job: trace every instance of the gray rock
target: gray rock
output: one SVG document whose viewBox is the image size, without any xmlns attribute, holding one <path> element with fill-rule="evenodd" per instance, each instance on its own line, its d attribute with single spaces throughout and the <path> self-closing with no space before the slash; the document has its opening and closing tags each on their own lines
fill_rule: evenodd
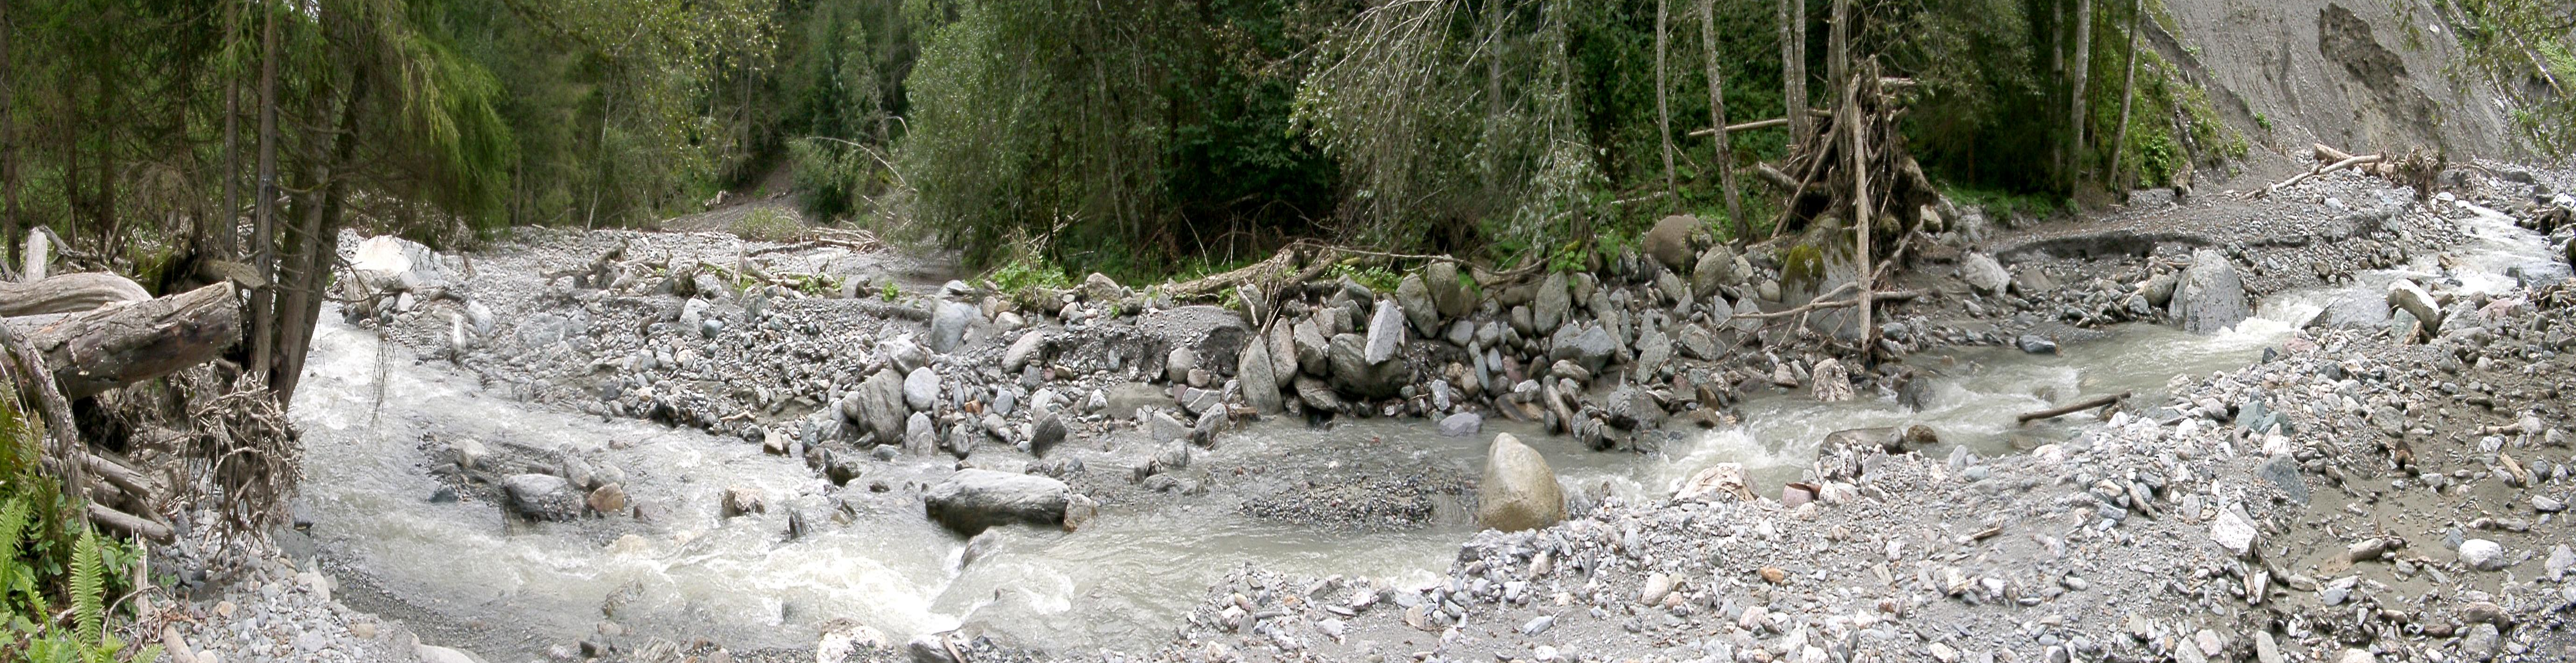
<svg viewBox="0 0 2576 663">
<path fill-rule="evenodd" d="M 934 421 L 927 412 L 916 412 L 907 417 L 902 446 L 904 453 L 915 455 L 929 455 L 937 449 L 938 440 Z"/>
<path fill-rule="evenodd" d="M 1449 437 L 1468 437 L 1478 434 L 1481 430 L 1482 419 L 1480 415 L 1468 412 L 1461 412 L 1447 416 L 1438 422 L 1439 431 L 1441 435 Z"/>
<path fill-rule="evenodd" d="M 2462 637 L 2460 647 L 2462 656 L 2474 661 L 2491 661 L 2497 658 L 2502 641 L 2500 631 L 2495 625 L 2487 623 L 2478 623 L 2468 627 L 2466 634 Z"/>
<path fill-rule="evenodd" d="M 1545 527 L 1561 521 L 1565 518 L 1565 500 L 1556 476 L 1542 455 L 1507 433 L 1500 433 L 1493 440 L 1478 489 L 1477 521 L 1480 526 L 1503 531 L 1519 531 Z"/>
<path fill-rule="evenodd" d="M 1188 347 L 1177 347 L 1171 349 L 1166 356 L 1165 367 L 1165 379 L 1172 384 L 1187 384 L 1189 371 L 1199 367 L 1199 355 Z"/>
<path fill-rule="evenodd" d="M 2257 472 L 2263 479 L 2277 487 L 2295 503 L 2303 505 L 2307 504 L 2310 498 L 2310 492 L 2300 472 L 2300 468 L 2296 459 L 2287 454 L 2271 456 L 2257 468 Z"/>
<path fill-rule="evenodd" d="M 1031 454 L 1043 457 L 1048 450 L 1063 442 L 1070 432 L 1060 413 L 1048 412 L 1037 420 L 1033 426 L 1030 441 Z"/>
<path fill-rule="evenodd" d="M 1702 227 L 1700 220 L 1691 215 L 1671 215 L 1660 220 L 1641 238 L 1641 245 L 1645 253 L 1670 270 L 1680 270 L 1689 267 L 1693 252 L 1693 239 Z"/>
<path fill-rule="evenodd" d="M 980 312 L 972 305 L 951 301 L 941 301 L 935 306 L 931 320 L 929 344 L 931 351 L 943 354 L 953 351 L 962 344 L 965 333 L 971 324 L 980 320 Z"/>
<path fill-rule="evenodd" d="M 1617 343 L 1603 327 L 1597 324 L 1589 324 L 1578 327 L 1571 325 L 1560 327 L 1551 342 L 1550 358 L 1554 360 L 1571 360 L 1588 371 L 1597 374 L 1607 366 L 1617 351 Z"/>
<path fill-rule="evenodd" d="M 1434 309 L 1442 318 L 1463 318 L 1474 310 L 1476 302 L 1467 285 L 1460 280 L 1458 270 L 1453 263 L 1439 261 L 1426 266 L 1422 273 L 1422 278 L 1429 291 Z"/>
<path fill-rule="evenodd" d="M 584 505 L 583 499 L 566 479 L 552 475 L 530 473 L 510 475 L 504 478 L 501 484 L 509 507 L 516 513 L 531 520 L 564 521 L 578 518 Z"/>
<path fill-rule="evenodd" d="M 1215 436 L 1221 429 L 1226 421 L 1226 413 L 1221 409 L 1212 409 L 1201 413 L 1191 428 L 1188 437 L 1191 443 L 1206 447 L 1213 447 Z"/>
<path fill-rule="evenodd" d="M 1366 342 L 1357 334 L 1340 334 L 1331 339 L 1328 354 L 1331 384 L 1336 388 L 1366 398 L 1385 398 L 1397 395 L 1407 377 L 1407 368 L 1402 361 L 1392 360 L 1373 362 L 1367 360 Z"/>
<path fill-rule="evenodd" d="M 1275 324 L 1270 328 L 1267 351 L 1272 363 L 1272 375 L 1278 388 L 1287 388 L 1299 372 L 1298 349 L 1289 324 Z"/>
<path fill-rule="evenodd" d="M 2576 569 L 2576 549 L 2572 549 L 2565 543 L 2554 545 L 2544 564 L 2544 570 L 2548 578 L 2553 582 L 2561 582 L 2571 569 Z"/>
<path fill-rule="evenodd" d="M 1024 333 L 1007 348 L 1002 356 L 1002 369 L 1010 373 L 1018 373 L 1032 361 L 1037 359 L 1047 340 L 1047 333 L 1042 330 L 1031 330 Z"/>
<path fill-rule="evenodd" d="M 914 369 L 907 374 L 902 383 L 902 391 L 905 405 L 915 412 L 923 412 L 932 411 L 938 404 L 941 392 L 940 376 L 932 369 L 926 366 Z"/>
<path fill-rule="evenodd" d="M 2149 305 L 2155 307 L 2164 307 L 2168 305 L 2177 287 L 2177 278 L 2171 274 L 2156 274 L 2140 284 L 2137 290 Z"/>
<path fill-rule="evenodd" d="M 1683 325 L 1675 337 L 1675 342 L 1684 355 L 1696 359 L 1707 361 L 1719 360 L 1722 351 L 1715 334 L 1703 326 L 1696 324 Z"/>
<path fill-rule="evenodd" d="M 2201 249 L 2194 252 L 2192 263 L 2180 277 L 2175 295 L 2169 303 L 2168 314 L 2180 323 L 2185 331 L 2200 334 L 2217 333 L 2235 325 L 2251 314 L 2243 284 L 2234 265 L 2219 250 Z"/>
<path fill-rule="evenodd" d="M 931 354 L 928 350 L 913 342 L 907 336 L 888 341 L 878 347 L 879 354 L 898 370 L 898 376 L 926 365 L 930 362 Z"/>
<path fill-rule="evenodd" d="M 2234 509 L 2225 509 L 2211 523 L 2211 538 L 2222 548 L 2239 557 L 2246 555 L 2251 549 L 2257 535 L 2257 531 L 2252 523 Z"/>
<path fill-rule="evenodd" d="M 1662 331 L 1650 328 L 1640 335 L 1636 345 L 1637 352 L 1634 367 L 1634 375 L 1639 382 L 1649 381 L 1655 373 L 1672 355 L 1674 343 Z"/>
<path fill-rule="evenodd" d="M 1540 285 L 1531 305 L 1531 325 L 1533 330 L 1542 331 L 1554 330 L 1563 322 L 1572 302 L 1570 295 L 1567 291 L 1567 282 L 1563 273 L 1551 273 Z"/>
<path fill-rule="evenodd" d="M 1256 340 L 1246 345 L 1239 362 L 1236 375 L 1238 388 L 1242 391 L 1246 402 L 1263 415 L 1277 414 L 1285 408 L 1273 371 L 1274 364 L 1269 355 L 1266 343 Z"/>
<path fill-rule="evenodd" d="M 1982 252 L 1969 252 L 1961 259 L 1959 268 L 1960 277 L 1980 294 L 1991 295 L 2003 292 L 2010 282 L 2010 274 L 1991 256 Z"/>
<path fill-rule="evenodd" d="M 1379 300 L 1367 331 L 1364 359 L 1371 364 L 1384 362 L 1392 358 L 1405 340 L 1405 314 L 1401 306 L 1393 299 Z"/>
<path fill-rule="evenodd" d="M 1729 246 L 1721 244 L 1713 246 L 1702 253 L 1691 274 L 1692 296 L 1703 300 L 1720 292 L 1721 288 L 1741 285 L 1744 276 L 1736 270 L 1737 257 Z"/>
<path fill-rule="evenodd" d="M 893 443 L 902 436 L 909 411 L 906 405 L 904 390 L 906 379 L 891 367 L 873 374 L 844 397 L 839 405 L 843 417 L 852 424 L 875 435 L 877 443 Z"/>
<path fill-rule="evenodd" d="M 1068 486 L 1060 480 L 1036 475 L 1007 473 L 981 469 L 965 469 L 930 487 L 924 495 L 925 511 L 930 518 L 953 530 L 970 536 L 996 525 L 1022 523 L 1045 526 L 1061 525 L 1071 496 Z"/>
<path fill-rule="evenodd" d="M 1190 427 L 1167 413 L 1155 412 L 1147 420 L 1147 428 L 1150 435 L 1156 442 L 1167 442 L 1188 438 L 1190 431 Z"/>
<path fill-rule="evenodd" d="M 1300 401 L 1310 409 L 1331 412 L 1340 411 L 1344 406 L 1338 395 L 1326 382 L 1310 377 L 1298 376 L 1292 384 Z"/>
<path fill-rule="evenodd" d="M 2422 324 L 2428 334 L 2437 334 L 2443 317 L 2433 297 L 2412 281 L 2399 278 L 2390 285 L 2387 295 L 2388 305 L 2411 315 Z"/>
<path fill-rule="evenodd" d="M 1424 338 L 1435 338 L 1441 335 L 1441 316 L 1422 276 L 1417 274 L 1404 277 L 1399 283 L 1394 295 L 1394 301 L 1401 306 L 1402 314 Z"/>
<path fill-rule="evenodd" d="M 1251 331 L 1240 314 L 1226 308 L 1204 305 L 1193 305 L 1149 312 L 1137 318 L 1135 329 L 1144 336 L 1161 342 L 1161 348 L 1188 348 L 1205 364 L 1218 366 L 1230 365 L 1237 361 L 1237 354 L 1251 335 Z"/>
<path fill-rule="evenodd" d="M 2059 346 L 2055 341 L 2042 336 L 2026 334 L 2019 336 L 2016 340 L 2017 347 L 2026 353 L 2033 354 L 2045 354 L 2054 355 L 2059 353 Z"/>
<path fill-rule="evenodd" d="M 1297 365 L 1304 374 L 1321 377 L 1330 375 L 1329 354 L 1329 339 L 1323 335 L 1314 319 L 1309 318 L 1300 321 L 1293 326 L 1292 337 Z"/>
</svg>

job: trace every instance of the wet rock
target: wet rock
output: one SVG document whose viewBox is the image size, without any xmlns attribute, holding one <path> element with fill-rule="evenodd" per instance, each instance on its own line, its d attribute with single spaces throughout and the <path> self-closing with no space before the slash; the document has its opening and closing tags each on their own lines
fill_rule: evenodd
<svg viewBox="0 0 2576 663">
<path fill-rule="evenodd" d="M 902 385 L 903 398 L 906 406 L 916 412 L 925 412 L 934 410 L 938 404 L 941 388 L 939 375 L 929 366 L 913 369 L 904 379 Z"/>
<path fill-rule="evenodd" d="M 2176 276 L 2170 274 L 2156 274 L 2140 284 L 2137 291 L 2150 306 L 2162 308 L 2168 305 L 2178 285 Z"/>
<path fill-rule="evenodd" d="M 2025 353 L 2054 355 L 2059 354 L 2059 345 L 2053 340 L 2040 335 L 2025 334 L 2016 338 L 2016 346 Z"/>
<path fill-rule="evenodd" d="M 974 306 L 952 301 L 941 301 L 935 306 L 930 325 L 929 347 L 934 352 L 945 354 L 953 351 L 962 345 L 966 331 L 972 323 L 980 321 L 980 313 Z"/>
<path fill-rule="evenodd" d="M 1440 434 L 1449 437 L 1467 437 L 1475 435 L 1481 431 L 1482 417 L 1478 414 L 1467 412 L 1460 412 L 1441 419 L 1438 424 Z"/>
<path fill-rule="evenodd" d="M 1167 413 L 1156 412 L 1148 418 L 1147 426 L 1150 436 L 1158 443 L 1184 439 L 1190 437 L 1191 427 Z"/>
<path fill-rule="evenodd" d="M 532 520 L 560 521 L 578 518 L 583 507 L 583 501 L 567 480 L 553 475 L 528 473 L 511 475 L 504 478 L 501 484 L 509 506 L 515 513 Z"/>
<path fill-rule="evenodd" d="M 2222 253 L 2213 249 L 2195 250 L 2191 264 L 2180 277 L 2175 295 L 2169 303 L 2168 314 L 2180 323 L 2185 331 L 2200 334 L 2217 333 L 2235 325 L 2250 315 L 2245 290 L 2234 264 Z"/>
<path fill-rule="evenodd" d="M 1024 333 L 1004 351 L 1001 365 L 1004 371 L 1011 373 L 1018 373 L 1032 361 L 1036 359 L 1039 352 L 1043 348 L 1048 336 L 1043 330 L 1031 330 Z"/>
<path fill-rule="evenodd" d="M 1697 471 L 1684 482 L 1675 494 L 1675 499 L 1686 501 L 1725 498 L 1748 501 L 1754 499 L 1755 495 L 1740 463 L 1724 462 Z"/>
<path fill-rule="evenodd" d="M 2432 296 L 2411 280 L 2399 279 L 2391 283 L 2387 295 L 2388 305 L 2412 315 L 2414 319 L 2422 324 L 2427 334 L 2438 333 L 2442 318 L 2439 307 Z"/>
<path fill-rule="evenodd" d="M 905 402 L 904 387 L 905 379 L 893 369 L 889 368 L 873 374 L 844 397 L 839 405 L 842 416 L 852 424 L 875 435 L 877 443 L 893 443 L 901 438 L 909 411 Z"/>
<path fill-rule="evenodd" d="M 1959 270 L 1960 277 L 1980 294 L 1991 295 L 2003 292 L 2010 282 L 2010 274 L 1991 256 L 1982 252 L 1972 252 L 1965 255 L 1960 261 Z"/>
<path fill-rule="evenodd" d="M 1325 412 L 1336 412 L 1341 410 L 1344 404 L 1332 387 L 1325 382 L 1311 377 L 1298 376 L 1292 385 L 1300 401 L 1311 410 L 1319 410 Z"/>
<path fill-rule="evenodd" d="M 1404 276 L 1395 291 L 1393 301 L 1400 306 L 1404 316 L 1424 338 L 1435 338 L 1441 335 L 1441 315 L 1421 274 Z"/>
<path fill-rule="evenodd" d="M 619 483 L 606 483 L 591 491 L 584 502 L 591 512 L 607 515 L 612 515 L 626 512 L 629 499 Z"/>
<path fill-rule="evenodd" d="M 1277 414 L 1285 408 L 1273 371 L 1275 365 L 1270 356 L 1265 342 L 1256 339 L 1245 347 L 1237 367 L 1236 375 L 1238 387 L 1245 397 L 1245 402 L 1264 415 Z"/>
<path fill-rule="evenodd" d="M 1855 393 L 1848 372 L 1838 359 L 1828 358 L 1817 363 L 1811 373 L 1813 383 L 1811 393 L 1814 398 L 1821 402 L 1842 402 L 1855 398 Z"/>
<path fill-rule="evenodd" d="M 2468 539 L 2461 542 L 2457 550 L 2458 558 L 2464 565 L 2479 571 L 2493 571 L 2503 569 L 2510 564 L 2503 547 L 2496 542 L 2484 539 Z"/>
<path fill-rule="evenodd" d="M 993 526 L 1016 523 L 1057 526 L 1064 522 L 1071 492 L 1064 482 L 1048 477 L 967 468 L 959 471 L 931 487 L 924 495 L 925 511 L 929 517 L 954 531 L 971 536 Z"/>
<path fill-rule="evenodd" d="M 1693 239 L 1702 227 L 1700 220 L 1691 215 L 1670 215 L 1659 220 L 1641 239 L 1641 247 L 1646 254 L 1668 269 L 1677 271 L 1689 267 L 1693 256 Z"/>
<path fill-rule="evenodd" d="M 1565 500 L 1556 476 L 1541 454 L 1507 433 L 1495 435 L 1478 489 L 1477 521 L 1480 526 L 1505 531 L 1519 531 L 1548 526 L 1565 519 Z"/>
<path fill-rule="evenodd" d="M 1331 382 L 1333 386 L 1346 392 L 1366 398 L 1388 398 L 1398 394 L 1407 377 L 1406 365 L 1399 360 L 1368 361 L 1367 342 L 1358 334 L 1340 334 L 1331 339 L 1328 352 Z"/>
<path fill-rule="evenodd" d="M 1422 279 L 1429 291 L 1434 310 L 1443 318 L 1462 318 L 1473 312 L 1476 301 L 1466 284 L 1461 281 L 1456 267 L 1453 263 L 1442 261 L 1433 263 L 1423 268 Z"/>
<path fill-rule="evenodd" d="M 1030 450 L 1033 455 L 1043 456 L 1051 449 L 1065 440 L 1070 433 L 1061 413 L 1048 412 L 1037 420 L 1031 429 Z"/>
<path fill-rule="evenodd" d="M 720 518 L 729 518 L 754 513 L 766 513 L 765 497 L 758 489 L 744 486 L 734 486 L 726 489 L 720 497 Z"/>
</svg>

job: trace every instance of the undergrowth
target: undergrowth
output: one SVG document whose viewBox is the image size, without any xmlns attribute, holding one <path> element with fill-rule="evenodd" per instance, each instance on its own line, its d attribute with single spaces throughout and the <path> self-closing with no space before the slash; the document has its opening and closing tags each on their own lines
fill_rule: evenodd
<svg viewBox="0 0 2576 663">
<path fill-rule="evenodd" d="M 136 583 L 126 575 L 143 553 L 133 545 L 103 537 L 75 517 L 83 507 L 57 489 L 53 480 L 38 472 L 42 459 L 41 432 L 19 408 L 15 392 L 0 386 L 0 613 L 7 623 L 6 636 L 0 638 L 0 660 L 39 663 L 101 663 L 156 660 L 161 656 L 157 645 L 132 649 L 114 633 L 110 619 L 123 602 L 108 599 L 132 590 Z"/>
</svg>

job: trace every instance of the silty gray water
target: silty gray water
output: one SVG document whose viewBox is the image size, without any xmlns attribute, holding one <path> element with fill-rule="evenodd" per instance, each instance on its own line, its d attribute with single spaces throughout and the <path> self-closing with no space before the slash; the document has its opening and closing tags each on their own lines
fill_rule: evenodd
<svg viewBox="0 0 2576 663">
<path fill-rule="evenodd" d="M 446 620 L 498 626 L 526 642 L 564 642 L 586 636 L 603 617 L 667 638 L 707 637 L 737 648 L 810 646 L 820 624 L 843 617 L 901 639 L 970 624 L 1021 645 L 1063 652 L 1148 649 L 1164 640 L 1189 606 L 1237 564 L 1294 573 L 1427 582 L 1447 566 L 1473 527 L 1463 514 L 1445 513 L 1429 527 L 1395 532 L 1347 532 L 1248 517 L 1223 500 L 1109 508 L 1079 533 L 1018 527 L 997 530 L 967 565 L 966 541 L 924 520 L 917 503 L 842 493 L 797 462 L 730 438 L 483 397 L 469 374 L 380 345 L 371 332 L 324 322 L 292 415 L 307 430 L 304 494 L 324 556 L 362 573 L 394 600 Z M 1710 431 L 1678 430 L 1653 453 L 1599 453 L 1496 420 L 1477 438 L 1440 438 L 1427 422 L 1356 421 L 1320 430 L 1276 419 L 1228 435 L 1204 462 L 1228 465 L 1322 451 L 1382 463 L 1442 463 L 1472 474 L 1492 433 L 1508 429 L 1540 449 L 1578 493 L 1660 499 L 1694 471 L 1718 462 L 1744 463 L 1758 485 L 1774 489 L 1807 466 L 1825 432 L 1921 422 L 1984 456 L 2066 439 L 2090 414 L 2022 427 L 2013 415 L 2089 395 L 2131 390 L 2151 398 L 2174 380 L 2242 367 L 2338 300 L 2379 301 L 2388 282 L 2409 271 L 2364 273 L 2353 285 L 2266 297 L 2257 316 L 2224 333 L 2201 337 L 2151 325 L 2123 325 L 2105 340 L 2071 344 L 2057 357 L 1986 347 L 1917 358 L 1943 365 L 1925 410 L 1907 410 L 1881 394 L 1829 405 L 1798 395 L 1765 396 L 1742 405 L 1743 424 Z M 438 484 L 428 473 L 450 441 L 465 438 L 542 450 L 575 450 L 626 471 L 628 490 L 657 514 L 649 523 L 614 519 L 530 525 L 511 523 L 490 503 L 428 501 Z M 2475 240 L 2443 266 L 2427 255 L 2408 268 L 2491 289 L 2514 270 L 2533 278 L 2566 271 L 2546 258 L 2544 240 L 2494 213 L 2474 209 L 2462 224 Z M 777 505 L 766 513 L 719 520 L 718 495 L 731 485 L 757 487 Z M 933 460 L 888 463 L 874 478 L 898 482 L 938 476 Z M 833 520 L 805 538 L 782 542 L 790 509 Z"/>
</svg>

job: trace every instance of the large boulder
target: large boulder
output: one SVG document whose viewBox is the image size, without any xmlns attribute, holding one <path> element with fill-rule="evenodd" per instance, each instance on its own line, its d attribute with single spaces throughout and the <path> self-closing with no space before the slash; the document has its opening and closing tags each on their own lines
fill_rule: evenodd
<svg viewBox="0 0 2576 663">
<path fill-rule="evenodd" d="M 931 320 L 929 344 L 931 351 L 944 354 L 953 351 L 963 343 L 964 336 L 969 326 L 980 318 L 980 314 L 974 306 L 957 302 L 941 301 L 936 304 Z"/>
<path fill-rule="evenodd" d="M 1161 348 L 1188 348 L 1204 365 L 1223 366 L 1236 362 L 1238 353 L 1252 333 L 1242 315 L 1224 308 L 1205 305 L 1193 305 L 1154 311 L 1138 317 L 1135 329 L 1146 337 L 1160 342 Z"/>
<path fill-rule="evenodd" d="M 1565 318 L 1573 300 L 1567 290 L 1567 280 L 1563 273 L 1551 273 L 1540 285 L 1531 302 L 1531 325 L 1534 330 L 1544 331 L 1556 329 Z"/>
<path fill-rule="evenodd" d="M 419 243 L 389 235 L 368 238 L 359 244 L 350 263 L 352 270 L 363 284 L 374 290 L 394 292 L 416 292 L 448 286 L 459 280 L 459 271 L 450 268 L 435 251 Z"/>
<path fill-rule="evenodd" d="M 1990 255 L 1980 252 L 1970 252 L 1962 258 L 1958 269 L 1961 278 L 1980 294 L 1992 295 L 2003 292 L 2010 282 L 2010 274 Z"/>
<path fill-rule="evenodd" d="M 2232 327 L 2250 315 L 2246 293 L 2234 264 L 2218 251 L 2210 249 L 2195 250 L 2191 263 L 2180 278 L 2168 312 L 2186 331 L 2199 334 L 2213 334 Z"/>
<path fill-rule="evenodd" d="M 2438 333 L 2442 317 L 2438 304 L 2430 294 L 2410 280 L 2398 279 L 2391 284 L 2387 294 L 2387 302 L 2390 307 L 2407 312 L 2422 324 L 2428 335 Z"/>
<path fill-rule="evenodd" d="M 1455 264 L 1443 261 L 1433 263 L 1423 269 L 1422 278 L 1430 293 L 1434 308 L 1440 316 L 1447 318 L 1461 318 L 1472 312 L 1476 304 L 1474 296 L 1460 279 Z"/>
<path fill-rule="evenodd" d="M 1071 495 L 1068 485 L 1059 480 L 1038 475 L 1018 474 L 981 469 L 965 469 L 930 487 L 923 497 L 927 516 L 962 535 L 973 536 L 992 526 L 1019 523 L 1050 526 L 1062 524 Z"/>
<path fill-rule="evenodd" d="M 1373 364 L 1387 361 L 1395 356 L 1405 338 L 1405 314 L 1401 306 L 1393 299 L 1378 301 L 1367 332 L 1364 359 Z"/>
<path fill-rule="evenodd" d="M 1719 244 L 1704 251 L 1691 274 L 1692 296 L 1696 298 L 1707 298 L 1719 292 L 1721 287 L 1741 285 L 1744 277 L 1734 269 L 1737 258 L 1730 246 Z"/>
<path fill-rule="evenodd" d="M 903 433 L 906 417 L 910 412 L 905 403 L 903 390 L 905 379 L 890 367 L 873 374 L 845 396 L 839 403 L 839 409 L 845 419 L 862 430 L 874 434 L 877 443 L 892 443 L 898 441 Z"/>
<path fill-rule="evenodd" d="M 1437 337 L 1443 332 L 1440 328 L 1441 316 L 1431 295 L 1430 290 L 1422 276 L 1417 274 L 1408 276 L 1401 280 L 1395 292 L 1394 302 L 1401 306 L 1403 316 L 1425 337 Z"/>
<path fill-rule="evenodd" d="M 1246 345 L 1237 368 L 1237 385 L 1242 391 L 1246 402 L 1262 414 L 1276 414 L 1285 408 L 1273 371 L 1274 365 L 1269 355 L 1266 342 L 1256 339 Z"/>
<path fill-rule="evenodd" d="M 583 496 L 576 492 L 566 479 L 554 475 L 530 473 L 511 475 L 502 479 L 501 486 L 512 511 L 528 519 L 553 521 L 572 520 L 579 517 L 584 506 Z"/>
<path fill-rule="evenodd" d="M 1642 247 L 1647 254 L 1668 269 L 1677 271 L 1688 267 L 1693 257 L 1693 238 L 1702 225 L 1696 217 L 1688 215 L 1672 215 L 1659 220 L 1641 240 Z"/>
<path fill-rule="evenodd" d="M 1506 432 L 1495 435 L 1478 489 L 1477 523 L 1483 527 L 1504 531 L 1518 531 L 1545 527 L 1561 521 L 1565 518 L 1565 501 L 1556 476 L 1541 454 Z"/>
<path fill-rule="evenodd" d="M 1357 334 L 1341 334 L 1331 338 L 1327 352 L 1331 383 L 1335 388 L 1366 398 L 1388 398 L 1398 394 L 1408 375 L 1404 361 L 1390 358 L 1384 361 L 1368 361 L 1367 341 Z"/>
<path fill-rule="evenodd" d="M 1303 373 L 1316 376 L 1330 375 L 1329 358 L 1329 341 L 1313 318 L 1307 318 L 1296 323 L 1291 331 L 1295 362 Z"/>
</svg>

